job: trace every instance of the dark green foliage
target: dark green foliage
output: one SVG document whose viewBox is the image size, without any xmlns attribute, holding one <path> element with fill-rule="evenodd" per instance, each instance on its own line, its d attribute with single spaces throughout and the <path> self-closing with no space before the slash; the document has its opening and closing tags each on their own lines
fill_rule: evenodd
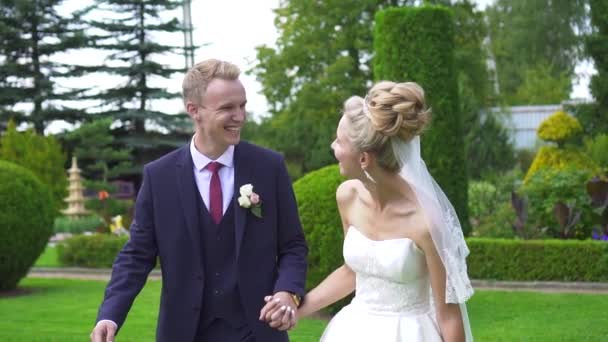
<svg viewBox="0 0 608 342">
<path fill-rule="evenodd" d="M 17 132 L 15 125 L 12 121 L 8 123 L 7 131 L 0 138 L 0 159 L 12 162 L 31 170 L 51 191 L 53 198 L 54 209 L 56 210 L 65 206 L 64 199 L 67 195 L 67 189 L 68 185 L 65 167 L 65 156 L 58 141 L 52 136 L 37 135 L 33 130 L 27 130 L 23 132 Z"/>
<path fill-rule="evenodd" d="M 57 250 L 59 262 L 65 266 L 103 268 L 107 268 L 111 267 L 118 253 L 129 239 L 126 237 L 119 237 L 114 235 L 104 234 L 95 234 L 89 236 L 81 235 L 77 235 L 63 241 L 57 245 Z"/>
<path fill-rule="evenodd" d="M 82 175 L 85 180 L 105 183 L 111 179 L 115 178 L 123 173 L 131 171 L 133 167 L 131 156 L 132 149 L 127 147 L 123 147 L 116 140 L 111 133 L 110 127 L 112 123 L 112 118 L 105 118 L 86 123 L 82 125 L 77 129 L 66 134 L 62 137 L 65 144 L 72 149 L 71 155 L 78 158 L 78 166 L 83 171 Z"/>
<path fill-rule="evenodd" d="M 331 165 L 305 175 L 293 184 L 298 206 L 300 217 L 308 245 L 311 246 L 308 257 L 307 289 L 312 289 L 332 272 L 343 264 L 342 249 L 344 233 L 336 202 L 336 191 L 338 187 L 344 180 L 340 174 L 337 165 Z M 338 307 L 342 304 L 337 304 L 334 308 Z"/>
<path fill-rule="evenodd" d="M 583 128 L 584 133 L 588 136 L 593 136 L 608 132 L 608 107 L 602 108 L 596 103 L 583 103 L 585 104 L 569 105 L 564 105 L 566 111 L 573 114 L 579 121 Z"/>
<path fill-rule="evenodd" d="M 70 50 L 84 46 L 85 38 L 79 16 L 64 17 L 56 10 L 64 0 L 39 0 L 33 1 L 11 0 L 1 0 L 0 5 L 0 55 L 2 59 L 0 66 L 0 122 L 5 122 L 12 118 L 19 122 L 31 123 L 37 133 L 41 134 L 52 120 L 65 120 L 73 123 L 83 116 L 82 110 L 67 107 L 65 102 L 56 102 L 74 100 L 83 89 L 68 89 L 58 86 L 58 80 L 79 76 L 74 70 L 74 66 L 60 62 L 56 55 L 70 52 Z M 32 109 L 23 110 L 25 104 Z"/>
<path fill-rule="evenodd" d="M 608 280 L 608 243 L 602 241 L 552 240 L 519 240 L 470 238 L 466 242 L 471 252 L 467 259 L 469 276 L 474 279 L 484 279 L 522 281 L 588 281 L 599 282 Z"/>
<path fill-rule="evenodd" d="M 594 175 L 585 169 L 573 168 L 569 168 L 564 170 L 542 169 L 535 173 L 526 183 L 522 189 L 522 194 L 526 196 L 528 201 L 528 226 L 531 228 L 541 229 L 546 227 L 548 236 L 556 237 L 560 237 L 559 227 L 554 212 L 555 205 L 560 201 L 573 206 L 578 210 L 582 211 L 581 221 L 575 226 L 574 237 L 580 239 L 591 238 L 592 214 L 592 210 L 590 206 L 590 200 L 586 190 L 586 183 Z"/>
<path fill-rule="evenodd" d="M 457 212 L 466 235 L 469 231 L 467 205 L 467 164 L 464 154 L 464 142 L 458 100 L 458 91 L 454 66 L 454 28 L 452 13 L 447 8 L 430 6 L 417 8 L 397 8 L 380 11 L 376 16 L 376 25 L 374 39 L 375 56 L 374 63 L 374 71 L 376 80 L 414 81 L 420 84 L 425 90 L 426 99 L 433 112 L 433 121 L 430 129 L 422 136 L 422 153 L 431 173 L 453 204 Z"/>
<path fill-rule="evenodd" d="M 0 291 L 11 290 L 15 288 L 20 280 L 25 276 L 30 268 L 42 253 L 53 231 L 53 223 L 54 211 L 51 194 L 47 186 L 42 183 L 31 171 L 10 162 L 0 160 Z"/>
<path fill-rule="evenodd" d="M 507 129 L 503 126 L 497 113 L 488 112 L 480 118 L 478 123 L 469 128 L 469 132 L 466 137 L 468 166 L 469 174 L 472 179 L 480 179 L 489 174 L 501 172 L 511 169 L 515 163 L 515 152 L 509 136 Z"/>
</svg>

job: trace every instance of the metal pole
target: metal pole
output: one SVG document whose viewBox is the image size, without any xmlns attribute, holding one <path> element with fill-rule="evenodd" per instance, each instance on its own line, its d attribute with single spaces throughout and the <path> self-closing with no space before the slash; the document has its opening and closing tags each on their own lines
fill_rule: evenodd
<svg viewBox="0 0 608 342">
<path fill-rule="evenodd" d="M 193 66 L 194 63 L 193 32 L 191 13 L 191 0 L 183 0 L 183 11 L 184 33 L 184 46 L 185 66 L 187 69 Z"/>
</svg>

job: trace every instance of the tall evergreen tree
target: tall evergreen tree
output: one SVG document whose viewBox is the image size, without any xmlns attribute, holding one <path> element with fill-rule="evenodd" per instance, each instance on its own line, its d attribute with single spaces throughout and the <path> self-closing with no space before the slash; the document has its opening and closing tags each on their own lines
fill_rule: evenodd
<svg viewBox="0 0 608 342">
<path fill-rule="evenodd" d="M 108 54 L 104 65 L 84 68 L 86 71 L 105 74 L 122 78 L 122 82 L 118 82 L 116 87 L 109 89 L 102 89 L 89 98 L 103 101 L 101 109 L 95 116 L 112 117 L 120 123 L 113 128 L 113 133 L 123 145 L 134 148 L 135 169 L 131 170 L 131 175 L 137 175 L 142 164 L 176 146 L 183 144 L 189 135 L 179 133 L 184 131 L 184 116 L 172 115 L 181 110 L 177 107 L 175 113 L 168 113 L 153 109 L 153 101 L 180 98 L 179 92 L 171 92 L 159 81 L 166 80 L 174 74 L 186 72 L 185 68 L 175 67 L 161 63 L 159 58 L 164 56 L 183 53 L 185 47 L 169 45 L 159 43 L 159 37 L 174 34 L 182 34 L 184 29 L 176 17 L 168 18 L 167 12 L 179 8 L 183 2 L 172 0 L 97 0 L 92 8 L 86 9 L 87 23 L 99 33 L 93 37 L 91 48 L 105 50 Z"/>
<path fill-rule="evenodd" d="M 78 121 L 83 112 L 67 106 L 65 101 L 75 100 L 80 90 L 61 88 L 58 84 L 58 79 L 76 76 L 74 66 L 55 61 L 51 58 L 60 53 L 83 46 L 85 40 L 78 16 L 66 17 L 59 14 L 57 8 L 64 0 L 0 0 L 0 93 L 0 122 L 7 122 L 9 118 L 13 118 L 18 122 L 29 122 L 37 133 L 42 133 L 52 120 Z"/>
</svg>

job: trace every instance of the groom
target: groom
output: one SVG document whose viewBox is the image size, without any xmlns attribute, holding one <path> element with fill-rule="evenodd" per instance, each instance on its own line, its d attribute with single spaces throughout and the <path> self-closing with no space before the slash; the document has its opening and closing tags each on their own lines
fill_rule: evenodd
<svg viewBox="0 0 608 342">
<path fill-rule="evenodd" d="M 112 341 L 125 320 L 133 301 L 144 285 L 148 275 L 159 257 L 162 273 L 162 287 L 156 336 L 158 341 L 235 342 L 239 341 L 258 342 L 289 341 L 286 332 L 295 319 L 294 311 L 304 293 L 307 248 L 298 216 L 296 203 L 283 158 L 275 152 L 240 141 L 240 133 L 245 121 L 246 93 L 239 79 L 240 69 L 231 63 L 215 60 L 207 60 L 197 64 L 188 71 L 183 82 L 183 96 L 186 109 L 195 126 L 195 134 L 190 144 L 146 165 L 143 171 L 143 182 L 136 202 L 135 217 L 130 229 L 130 239 L 117 257 L 91 337 L 92 341 Z M 283 311 L 284 322 L 270 325 L 259 318 L 269 311 L 267 301 Z"/>
</svg>

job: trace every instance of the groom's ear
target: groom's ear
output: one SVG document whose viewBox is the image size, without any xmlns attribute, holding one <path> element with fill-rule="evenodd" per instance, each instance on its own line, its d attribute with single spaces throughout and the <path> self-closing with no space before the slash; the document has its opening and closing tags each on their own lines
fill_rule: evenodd
<svg viewBox="0 0 608 342">
<path fill-rule="evenodd" d="M 186 106 L 186 110 L 188 114 L 193 120 L 197 121 L 201 118 L 199 118 L 198 110 L 198 106 L 192 102 L 191 101 L 187 101 Z"/>
</svg>

